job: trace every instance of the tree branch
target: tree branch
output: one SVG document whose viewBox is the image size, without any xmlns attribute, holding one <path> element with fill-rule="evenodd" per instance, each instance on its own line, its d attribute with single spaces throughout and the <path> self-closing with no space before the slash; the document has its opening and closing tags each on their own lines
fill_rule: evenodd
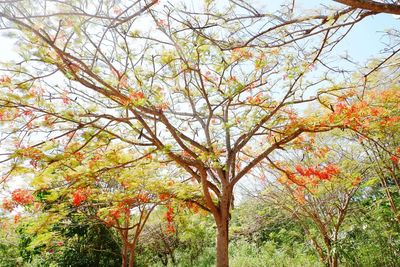
<svg viewBox="0 0 400 267">
<path fill-rule="evenodd" d="M 398 4 L 393 4 L 383 3 L 375 1 L 365 0 L 333 0 L 336 2 L 355 8 L 357 8 L 369 10 L 376 13 L 386 13 L 391 14 L 400 15 L 400 5 Z"/>
</svg>

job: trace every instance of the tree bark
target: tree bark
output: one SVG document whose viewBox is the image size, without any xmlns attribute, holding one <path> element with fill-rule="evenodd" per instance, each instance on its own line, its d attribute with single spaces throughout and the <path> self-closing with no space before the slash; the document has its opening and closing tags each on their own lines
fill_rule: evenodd
<svg viewBox="0 0 400 267">
<path fill-rule="evenodd" d="M 133 267 L 134 265 L 135 256 L 134 258 L 135 253 L 134 255 L 135 250 L 135 246 L 133 244 L 131 247 L 130 245 L 129 254 L 129 267 Z"/>
<path fill-rule="evenodd" d="M 228 245 L 229 243 L 229 216 L 221 216 L 221 218 L 217 223 L 217 262 L 216 266 L 219 267 L 228 267 L 229 265 Z"/>
<path fill-rule="evenodd" d="M 369 10 L 373 12 L 380 13 L 386 13 L 391 14 L 400 15 L 400 5 L 396 4 L 392 4 L 379 2 L 370 0 L 335 0 L 335 1 L 354 8 L 359 8 Z"/>
<path fill-rule="evenodd" d="M 124 267 L 126 267 L 127 263 L 127 248 L 125 242 L 123 245 L 122 251 L 121 255 L 122 253 L 122 262 L 121 266 Z"/>
<path fill-rule="evenodd" d="M 334 253 L 336 254 L 331 257 L 333 257 L 332 262 L 332 267 L 337 267 L 338 265 L 338 257 L 336 253 Z"/>
<path fill-rule="evenodd" d="M 228 249 L 229 245 L 229 224 L 230 216 L 231 192 L 228 188 L 224 188 L 223 194 L 222 194 L 220 203 L 219 204 L 218 213 L 214 215 L 217 228 L 217 252 L 216 267 L 229 267 L 229 253 Z"/>
</svg>

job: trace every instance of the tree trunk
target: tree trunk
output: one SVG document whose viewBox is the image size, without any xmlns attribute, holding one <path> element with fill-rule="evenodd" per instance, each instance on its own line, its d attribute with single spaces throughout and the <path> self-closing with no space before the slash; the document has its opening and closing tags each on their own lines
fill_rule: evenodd
<svg viewBox="0 0 400 267">
<path fill-rule="evenodd" d="M 124 267 L 126 267 L 127 263 L 127 248 L 125 242 L 124 242 L 121 255 L 122 255 L 122 262 L 121 266 Z"/>
<path fill-rule="evenodd" d="M 228 247 L 229 240 L 228 235 L 228 221 L 224 222 L 226 223 L 222 223 L 218 225 L 217 226 L 217 267 L 227 267 L 229 266 Z"/>
<path fill-rule="evenodd" d="M 131 245 L 133 246 L 130 246 L 129 253 L 129 267 L 133 267 L 134 265 L 134 258 L 135 246 Z"/>
<path fill-rule="evenodd" d="M 338 257 L 336 253 L 335 254 L 333 257 L 332 263 L 332 267 L 337 267 L 338 265 Z"/>
<path fill-rule="evenodd" d="M 217 262 L 216 266 L 219 267 L 228 267 L 229 265 L 228 245 L 229 243 L 229 217 L 227 213 L 228 212 L 222 212 L 222 214 L 220 218 L 220 220 L 216 220 L 217 226 Z"/>
<path fill-rule="evenodd" d="M 330 255 L 328 258 L 327 257 L 328 261 L 326 265 L 329 267 L 337 267 L 338 265 L 338 257 L 335 253 L 335 255 Z"/>
</svg>

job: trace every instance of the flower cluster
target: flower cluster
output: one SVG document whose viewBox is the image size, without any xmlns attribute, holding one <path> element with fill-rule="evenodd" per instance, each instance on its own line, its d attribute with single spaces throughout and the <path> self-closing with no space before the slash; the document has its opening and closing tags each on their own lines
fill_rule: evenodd
<svg viewBox="0 0 400 267">
<path fill-rule="evenodd" d="M 169 233 L 174 233 L 176 231 L 174 226 L 173 223 L 173 218 L 174 210 L 172 206 L 168 206 L 167 209 L 167 213 L 166 211 L 165 217 L 167 221 L 167 227 L 166 232 Z"/>
<path fill-rule="evenodd" d="M 302 166 L 298 165 L 295 167 L 298 174 L 305 177 L 309 177 L 313 176 L 318 178 L 321 180 L 330 180 L 334 175 L 338 174 L 340 170 L 339 169 L 336 165 L 332 164 L 328 164 L 327 166 L 318 168 L 319 167 L 313 167 L 303 168 Z"/>
<path fill-rule="evenodd" d="M 81 189 L 77 189 L 72 195 L 72 205 L 78 207 L 76 206 L 80 206 L 82 202 L 86 201 L 88 197 L 89 192 L 86 190 L 79 188 Z"/>
<path fill-rule="evenodd" d="M 34 200 L 34 198 L 29 190 L 25 189 L 18 189 L 12 192 L 12 200 L 17 204 L 22 205 L 26 205 L 33 204 Z"/>
</svg>

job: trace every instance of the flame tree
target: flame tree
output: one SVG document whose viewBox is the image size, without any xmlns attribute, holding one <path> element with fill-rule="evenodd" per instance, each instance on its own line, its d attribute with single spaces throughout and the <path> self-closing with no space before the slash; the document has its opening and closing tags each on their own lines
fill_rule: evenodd
<svg viewBox="0 0 400 267">
<path fill-rule="evenodd" d="M 156 1 L 102 1 L 98 3 L 83 1 L 60 2 L 51 0 L 25 1 L 7 1 L 0 4 L 1 27 L 8 35 L 18 39 L 19 59 L 4 65 L 1 81 L 2 91 L 0 105 L 3 180 L 39 169 L 59 159 L 50 156 L 65 150 L 76 155 L 80 150 L 101 138 L 109 142 L 130 146 L 143 155 L 156 153 L 159 160 L 172 162 L 184 170 L 189 178 L 201 185 L 204 208 L 211 212 L 217 225 L 217 266 L 228 266 L 229 221 L 234 195 L 234 187 L 264 161 L 274 161 L 277 150 L 282 155 L 304 133 L 315 133 L 358 125 L 356 120 L 346 126 L 339 117 L 329 120 L 329 114 L 343 109 L 335 103 L 354 94 L 353 87 L 344 85 L 349 73 L 334 66 L 335 47 L 350 31 L 354 24 L 376 13 L 368 10 L 326 8 L 310 14 L 297 10 L 296 2 L 266 9 L 241 1 L 211 1 L 186 3 L 161 4 Z M 315 113 L 306 115 L 302 110 L 307 105 L 313 105 Z M 56 142 L 58 147 L 48 149 L 49 142 Z M 70 150 L 70 143 L 79 144 Z"/>
</svg>

